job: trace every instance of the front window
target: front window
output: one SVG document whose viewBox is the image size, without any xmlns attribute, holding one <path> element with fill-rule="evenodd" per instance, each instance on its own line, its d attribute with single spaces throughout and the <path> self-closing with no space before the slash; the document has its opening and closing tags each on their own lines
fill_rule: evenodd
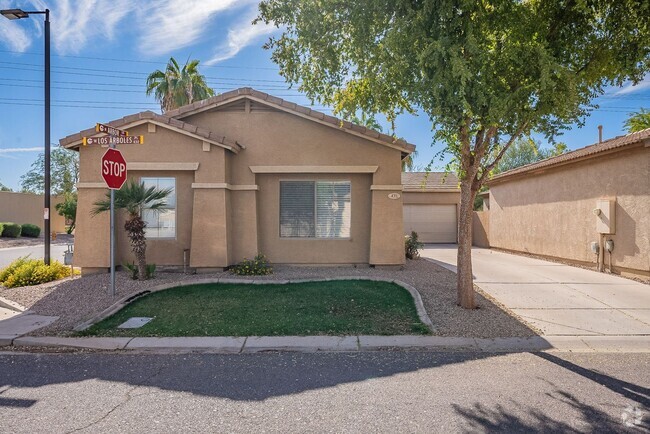
<svg viewBox="0 0 650 434">
<path fill-rule="evenodd" d="M 280 181 L 280 236 L 288 238 L 349 238 L 351 222 L 351 183 L 347 181 Z"/>
<path fill-rule="evenodd" d="M 141 180 L 146 188 L 154 187 L 158 189 L 171 189 L 171 193 L 165 199 L 166 204 L 160 211 L 144 210 L 142 217 L 146 224 L 145 233 L 147 238 L 175 238 L 176 234 L 176 199 L 175 178 L 142 178 Z"/>
</svg>

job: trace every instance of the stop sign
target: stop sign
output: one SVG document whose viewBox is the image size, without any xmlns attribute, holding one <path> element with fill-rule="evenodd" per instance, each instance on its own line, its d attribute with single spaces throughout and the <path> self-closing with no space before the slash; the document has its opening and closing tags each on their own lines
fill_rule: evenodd
<svg viewBox="0 0 650 434">
<path fill-rule="evenodd" d="M 102 157 L 101 162 L 101 170 L 102 176 L 106 183 L 108 188 L 111 189 L 119 190 L 125 182 L 127 177 L 127 164 L 120 151 L 116 149 L 109 148 Z"/>
</svg>

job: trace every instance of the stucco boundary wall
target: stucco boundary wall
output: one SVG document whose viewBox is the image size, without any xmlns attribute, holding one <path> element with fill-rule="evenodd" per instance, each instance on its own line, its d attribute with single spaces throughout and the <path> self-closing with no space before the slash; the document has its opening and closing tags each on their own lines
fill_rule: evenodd
<svg viewBox="0 0 650 434">
<path fill-rule="evenodd" d="M 416 288 L 406 283 L 396 279 L 387 279 L 371 277 L 349 276 L 332 278 L 297 279 L 275 280 L 242 279 L 224 278 L 213 278 L 192 280 L 165 284 L 153 287 L 136 294 L 131 294 L 123 297 L 112 305 L 91 319 L 76 326 L 73 330 L 78 332 L 83 331 L 114 314 L 136 299 L 146 295 L 168 289 L 179 287 L 214 283 L 237 284 L 273 285 L 284 284 L 354 280 L 377 281 L 393 283 L 407 290 L 412 297 L 415 305 L 418 316 L 421 322 L 425 324 L 430 331 L 434 331 L 434 326 L 424 307 L 421 296 Z"/>
<path fill-rule="evenodd" d="M 473 246 L 484 248 L 490 248 L 489 237 L 489 211 L 474 211 L 473 213 L 472 226 L 472 240 Z"/>
<path fill-rule="evenodd" d="M 21 225 L 27 223 L 36 225 L 41 228 L 41 235 L 44 228 L 44 195 L 30 193 L 14 192 L 0 192 L 0 222 L 13 222 Z M 51 200 L 50 219 L 51 231 L 59 233 L 65 232 L 65 218 L 57 213 L 55 206 L 63 201 L 63 197 L 52 196 Z"/>
</svg>

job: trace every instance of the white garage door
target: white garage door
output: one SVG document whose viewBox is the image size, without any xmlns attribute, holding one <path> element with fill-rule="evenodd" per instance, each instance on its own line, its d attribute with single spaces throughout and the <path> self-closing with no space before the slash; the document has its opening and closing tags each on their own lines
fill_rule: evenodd
<svg viewBox="0 0 650 434">
<path fill-rule="evenodd" d="M 404 228 L 405 234 L 410 234 L 412 230 L 418 233 L 420 241 L 427 243 L 457 243 L 457 228 L 456 205 L 403 205 L 404 221 Z"/>
</svg>

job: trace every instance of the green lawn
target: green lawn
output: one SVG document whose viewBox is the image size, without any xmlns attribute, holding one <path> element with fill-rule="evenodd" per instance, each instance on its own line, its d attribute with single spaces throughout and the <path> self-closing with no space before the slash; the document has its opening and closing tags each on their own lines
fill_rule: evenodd
<svg viewBox="0 0 650 434">
<path fill-rule="evenodd" d="M 173 288 L 150 294 L 136 300 L 115 314 L 86 330 L 82 335 L 117 336 L 243 336 L 300 335 L 343 335 L 366 334 L 386 335 L 403 334 L 428 334 L 429 330 L 418 318 L 413 300 L 407 290 L 393 283 L 351 280 L 343 281 L 256 285 L 244 284 L 204 284 Z M 124 330 L 115 327 L 132 317 L 155 317 L 152 321 L 141 328 Z"/>
</svg>

